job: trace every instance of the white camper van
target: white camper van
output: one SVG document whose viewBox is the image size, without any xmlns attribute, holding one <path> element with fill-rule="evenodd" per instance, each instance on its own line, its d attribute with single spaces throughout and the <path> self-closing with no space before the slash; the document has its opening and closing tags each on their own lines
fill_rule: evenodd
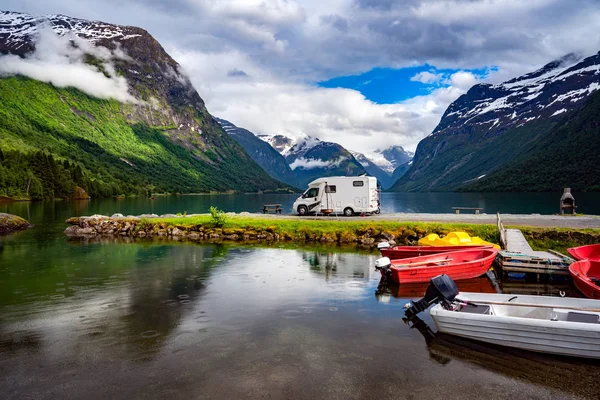
<svg viewBox="0 0 600 400">
<path fill-rule="evenodd" d="M 327 214 L 335 213 L 350 216 L 363 213 L 376 214 L 380 213 L 380 207 L 379 192 L 376 177 L 360 176 L 358 177 L 332 177 L 320 178 L 310 182 L 307 190 L 293 203 L 293 209 L 300 215 L 304 215 L 320 213 Z"/>
</svg>

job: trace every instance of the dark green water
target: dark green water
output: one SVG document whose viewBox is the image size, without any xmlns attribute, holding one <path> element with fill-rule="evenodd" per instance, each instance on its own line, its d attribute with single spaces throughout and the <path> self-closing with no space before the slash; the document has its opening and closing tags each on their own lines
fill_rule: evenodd
<svg viewBox="0 0 600 400">
<path fill-rule="evenodd" d="M 263 195 L 249 194 L 247 195 L 197 195 L 175 196 L 158 196 L 153 200 L 146 198 L 109 199 L 73 202 L 25 203 L 0 204 L 0 212 L 7 212 L 20 215 L 30 219 L 42 219 L 46 221 L 80 215 L 121 213 L 125 215 L 180 213 L 206 213 L 212 205 L 229 212 L 261 212 L 264 204 L 281 204 L 285 213 L 293 213 L 292 206 L 298 194 L 267 194 Z M 559 212 L 558 207 L 561 193 L 382 193 L 382 213 L 451 213 L 454 206 L 463 207 L 480 207 L 487 213 L 536 214 L 555 214 Z M 598 193 L 574 193 L 579 212 L 590 215 L 600 215 L 600 192 Z"/>
<path fill-rule="evenodd" d="M 188 196 L 177 198 L 118 200 L 5 205 L 0 209 L 27 217 L 36 225 L 31 230 L 0 238 L 0 391 L 2 399 L 111 398 L 256 398 L 491 399 L 520 398 L 543 399 L 568 398 L 597 398 L 600 365 L 514 352 L 459 342 L 445 336 L 426 337 L 402 323 L 402 308 L 408 298 L 421 295 L 423 287 L 379 287 L 379 277 L 372 266 L 377 255 L 343 252 L 333 249 L 285 249 L 143 241 L 69 241 L 62 233 L 66 217 L 81 214 L 203 212 L 206 205 L 216 203 L 210 196 Z M 494 284 L 485 277 L 459 284 L 465 290 L 524 292 L 555 294 L 573 289 L 567 282 L 549 285 L 517 281 Z M 245 197 L 244 204 L 262 204 L 265 197 Z M 424 321 L 433 327 L 428 315 Z"/>
</svg>

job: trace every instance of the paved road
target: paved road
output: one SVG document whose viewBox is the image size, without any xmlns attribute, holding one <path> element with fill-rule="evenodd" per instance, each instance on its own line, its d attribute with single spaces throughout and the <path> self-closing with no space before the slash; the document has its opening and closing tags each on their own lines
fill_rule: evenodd
<svg viewBox="0 0 600 400">
<path fill-rule="evenodd" d="M 384 214 L 362 217 L 355 217 L 331 216 L 327 217 L 321 216 L 300 217 L 296 215 L 268 215 L 272 218 L 303 219 L 313 219 L 324 220 L 333 219 L 350 221 L 355 220 L 390 221 L 436 222 L 459 223 L 492 224 L 496 224 L 496 214 L 455 214 L 421 213 L 394 213 L 392 214 Z M 526 214 L 501 214 L 501 218 L 505 226 L 528 226 L 558 228 L 569 228 L 578 229 L 591 228 L 600 229 L 600 216 L 570 216 L 548 215 Z M 249 214 L 249 216 L 265 217 L 267 215 L 261 214 Z"/>
</svg>

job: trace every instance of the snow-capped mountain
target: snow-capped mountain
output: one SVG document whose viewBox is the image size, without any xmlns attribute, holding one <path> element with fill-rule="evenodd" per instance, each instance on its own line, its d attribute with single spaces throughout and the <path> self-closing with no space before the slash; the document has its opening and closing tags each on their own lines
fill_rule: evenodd
<svg viewBox="0 0 600 400">
<path fill-rule="evenodd" d="M 401 146 L 397 145 L 393 145 L 383 150 L 379 149 L 375 151 L 373 155 L 369 156 L 370 160 L 382 169 L 390 174 L 393 174 L 397 167 L 412 160 L 414 156 L 414 153 L 407 151 Z"/>
<path fill-rule="evenodd" d="M 557 123 L 585 105 L 591 94 L 600 89 L 600 52 L 590 57 L 581 59 L 571 54 L 550 63 L 536 71 L 497 85 L 481 84 L 476 85 L 450 105 L 432 134 L 421 141 L 418 145 L 413 164 L 407 173 L 394 185 L 393 190 L 453 190 L 492 172 L 535 149 L 535 143 L 551 130 Z"/>
<path fill-rule="evenodd" d="M 256 136 L 270 145 L 282 155 L 286 156 L 288 152 L 296 142 L 296 140 L 292 138 L 286 136 L 280 135 L 271 135 L 261 134 Z"/>
<path fill-rule="evenodd" d="M 295 174 L 300 184 L 304 187 L 311 181 L 319 177 L 330 176 L 354 176 L 366 173 L 365 169 L 353 156 L 350 152 L 337 143 L 325 142 L 313 137 L 307 136 L 298 140 L 286 153 L 286 160 Z"/>
<path fill-rule="evenodd" d="M 260 166 L 272 177 L 282 182 L 284 182 L 292 186 L 297 187 L 298 183 L 293 172 L 287 163 L 284 157 L 267 142 L 260 139 L 251 132 L 245 129 L 236 126 L 230 122 L 220 118 L 215 118 L 226 132 L 239 143 L 255 162 Z"/>
<path fill-rule="evenodd" d="M 536 71 L 497 85 L 480 84 L 475 86 L 448 107 L 440 123 L 431 135 L 442 135 L 447 132 L 469 125 L 477 125 L 490 131 L 496 131 L 521 126 L 532 120 L 556 117 L 560 118 L 562 114 L 582 106 L 585 99 L 594 91 L 600 89 L 600 53 L 580 61 L 575 55 L 571 54 L 550 63 Z"/>
<path fill-rule="evenodd" d="M 102 41 L 123 41 L 144 36 L 145 31 L 135 27 L 117 25 L 96 21 L 90 21 L 62 15 L 35 16 L 18 12 L 0 11 L 0 53 L 24 54 L 34 49 L 33 38 L 42 27 L 49 27 L 56 33 L 61 36 L 68 34 L 72 34 L 96 44 Z"/>
</svg>

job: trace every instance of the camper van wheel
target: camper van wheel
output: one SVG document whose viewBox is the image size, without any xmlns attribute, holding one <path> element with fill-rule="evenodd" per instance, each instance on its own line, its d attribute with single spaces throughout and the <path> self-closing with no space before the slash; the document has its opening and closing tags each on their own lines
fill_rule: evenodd
<svg viewBox="0 0 600 400">
<path fill-rule="evenodd" d="M 380 208 L 377 208 L 375 212 L 374 210 L 374 214 L 378 214 L 376 215 L 380 214 L 381 211 Z"/>
<path fill-rule="evenodd" d="M 302 205 L 297 208 L 297 211 L 300 216 L 304 216 L 308 214 L 308 208 L 306 206 Z"/>
<path fill-rule="evenodd" d="M 354 210 L 352 208 L 348 207 L 346 208 L 345 208 L 343 212 L 345 216 L 349 217 L 354 215 Z"/>
</svg>

